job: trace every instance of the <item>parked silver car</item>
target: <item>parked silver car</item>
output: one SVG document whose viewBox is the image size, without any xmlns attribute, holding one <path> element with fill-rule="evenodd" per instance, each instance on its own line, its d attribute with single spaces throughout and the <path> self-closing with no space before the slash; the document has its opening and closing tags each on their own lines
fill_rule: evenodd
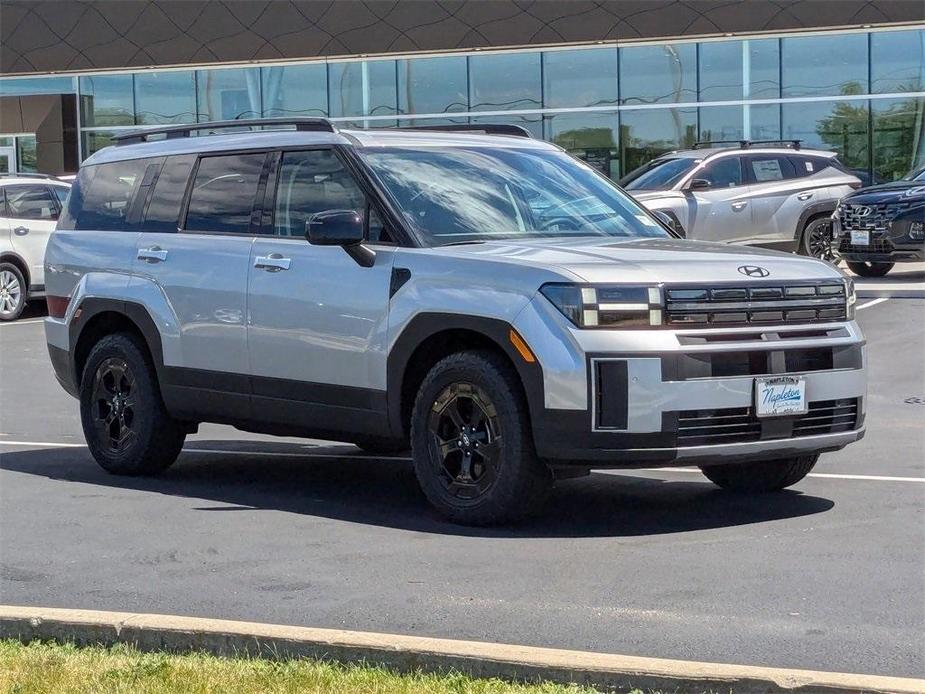
<svg viewBox="0 0 925 694">
<path fill-rule="evenodd" d="M 125 135 L 84 162 L 46 255 L 49 313 L 45 325 L 50 357 L 63 388 L 78 398 L 88 449 L 104 469 L 119 474 L 154 474 L 169 467 L 200 422 L 222 422 L 250 431 L 350 441 L 374 453 L 411 448 L 416 477 L 429 501 L 452 521 L 484 525 L 520 518 L 544 501 L 555 479 L 587 474 L 590 468 L 696 465 L 719 486 L 747 493 L 776 491 L 802 480 L 823 452 L 839 450 L 864 436 L 865 342 L 854 317 L 853 283 L 828 263 L 768 251 L 681 240 L 603 176 L 557 147 L 510 126 L 478 125 L 479 132 L 340 130 L 321 118 L 169 126 Z M 298 130 L 189 135 L 287 123 Z"/>
<path fill-rule="evenodd" d="M 665 214 L 674 226 L 690 239 L 754 245 L 829 259 L 832 234 L 831 215 L 840 199 L 861 186 L 860 180 L 840 163 L 833 152 L 802 149 L 798 140 L 790 141 L 739 142 L 734 146 L 718 142 L 697 143 L 693 149 L 668 153 L 631 172 L 619 182 L 626 190 L 648 208 Z"/>
</svg>

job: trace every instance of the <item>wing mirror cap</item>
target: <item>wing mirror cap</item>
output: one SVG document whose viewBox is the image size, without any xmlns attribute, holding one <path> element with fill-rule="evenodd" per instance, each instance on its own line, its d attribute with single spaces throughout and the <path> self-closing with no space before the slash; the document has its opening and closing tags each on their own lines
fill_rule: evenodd
<svg viewBox="0 0 925 694">
<path fill-rule="evenodd" d="M 364 227 L 363 220 L 359 213 L 354 210 L 329 210 L 313 214 L 306 223 L 305 237 L 310 244 L 324 246 L 349 246 L 362 243 L 364 239 Z"/>
<path fill-rule="evenodd" d="M 688 188 L 688 190 L 705 190 L 711 188 L 712 186 L 711 182 L 707 179 L 695 178 L 690 181 Z"/>
</svg>

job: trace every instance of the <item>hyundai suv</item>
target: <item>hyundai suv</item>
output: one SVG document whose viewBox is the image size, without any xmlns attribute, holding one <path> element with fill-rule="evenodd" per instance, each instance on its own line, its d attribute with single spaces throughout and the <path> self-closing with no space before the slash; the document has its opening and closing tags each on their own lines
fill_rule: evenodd
<svg viewBox="0 0 925 694">
<path fill-rule="evenodd" d="M 82 424 L 91 454 L 110 473 L 154 474 L 170 466 L 199 422 L 221 422 L 249 431 L 353 442 L 372 453 L 411 449 L 415 474 L 429 502 L 454 522 L 490 524 L 516 520 L 541 505 L 555 479 L 585 474 L 592 468 L 697 465 L 716 485 L 741 492 L 767 492 L 793 485 L 808 473 L 822 452 L 839 450 L 864 435 L 865 344 L 854 318 L 851 281 L 829 264 L 769 251 L 681 240 L 606 178 L 552 144 L 534 140 L 515 127 L 481 125 L 471 130 L 339 130 L 323 119 L 202 124 L 125 134 L 83 164 L 46 256 L 50 310 L 45 329 L 51 361 L 63 388 L 79 399 Z M 224 128 L 260 127 L 278 129 L 227 133 Z"/>
<path fill-rule="evenodd" d="M 55 227 L 59 213 L 70 188 L 69 184 L 53 177 L 40 174 L 0 174 L 0 321 L 11 321 L 19 317 L 30 298 L 43 296 L 44 292 L 44 255 L 47 242 Z"/>
<path fill-rule="evenodd" d="M 673 225 L 690 239 L 761 246 L 831 260 L 832 223 L 831 214 L 841 198 L 860 186 L 860 180 L 844 168 L 833 152 L 802 149 L 799 140 L 787 141 L 741 141 L 732 146 L 727 142 L 698 143 L 690 150 L 670 152 L 631 172 L 620 181 L 623 188 L 649 209 L 667 216 Z"/>
<path fill-rule="evenodd" d="M 925 167 L 912 172 L 903 179 L 863 189 L 844 197 L 833 215 L 834 227 L 834 244 L 838 255 L 845 259 L 849 268 L 858 275 L 865 277 L 881 277 L 886 275 L 897 262 L 925 261 Z"/>
</svg>

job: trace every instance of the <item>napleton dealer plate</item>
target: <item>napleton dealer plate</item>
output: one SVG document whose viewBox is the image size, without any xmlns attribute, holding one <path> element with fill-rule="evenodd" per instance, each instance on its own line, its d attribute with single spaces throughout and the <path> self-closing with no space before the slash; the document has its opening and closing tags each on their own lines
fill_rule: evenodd
<svg viewBox="0 0 925 694">
<path fill-rule="evenodd" d="M 803 414 L 807 412 L 805 389 L 806 383 L 803 377 L 782 376 L 784 377 L 755 378 L 755 399 L 756 413 L 758 417 L 769 417 L 796 414 Z"/>
</svg>

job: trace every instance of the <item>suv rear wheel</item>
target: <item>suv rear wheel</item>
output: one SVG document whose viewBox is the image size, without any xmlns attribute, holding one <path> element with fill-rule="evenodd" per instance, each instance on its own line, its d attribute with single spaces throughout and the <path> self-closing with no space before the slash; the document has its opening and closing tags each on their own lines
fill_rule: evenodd
<svg viewBox="0 0 925 694">
<path fill-rule="evenodd" d="M 862 277 L 883 277 L 894 267 L 894 263 L 871 262 L 857 261 L 849 261 L 847 264 L 849 269 L 854 273 Z"/>
<path fill-rule="evenodd" d="M 738 492 L 759 493 L 778 491 L 797 483 L 810 472 L 818 460 L 819 454 L 775 460 L 707 466 L 699 468 L 710 481 L 722 488 Z"/>
<path fill-rule="evenodd" d="M 16 320 L 22 312 L 27 302 L 27 287 L 22 273 L 14 264 L 3 262 L 0 266 L 0 320 L 5 321 Z"/>
<path fill-rule="evenodd" d="M 413 410 L 411 433 L 415 473 L 425 496 L 448 520 L 469 525 L 489 525 L 517 521 L 538 509 L 546 499 L 553 484 L 552 472 L 538 460 L 534 450 L 527 408 L 518 378 L 512 367 L 501 357 L 489 351 L 466 351 L 444 358 L 431 369 L 420 388 Z"/>
<path fill-rule="evenodd" d="M 80 390 L 81 421 L 90 452 L 101 467 L 113 474 L 136 476 L 158 474 L 174 463 L 183 445 L 185 434 L 178 422 L 169 416 L 162 401 L 153 367 L 144 348 L 134 336 L 125 332 L 104 336 L 90 351 L 82 376 Z"/>
</svg>

